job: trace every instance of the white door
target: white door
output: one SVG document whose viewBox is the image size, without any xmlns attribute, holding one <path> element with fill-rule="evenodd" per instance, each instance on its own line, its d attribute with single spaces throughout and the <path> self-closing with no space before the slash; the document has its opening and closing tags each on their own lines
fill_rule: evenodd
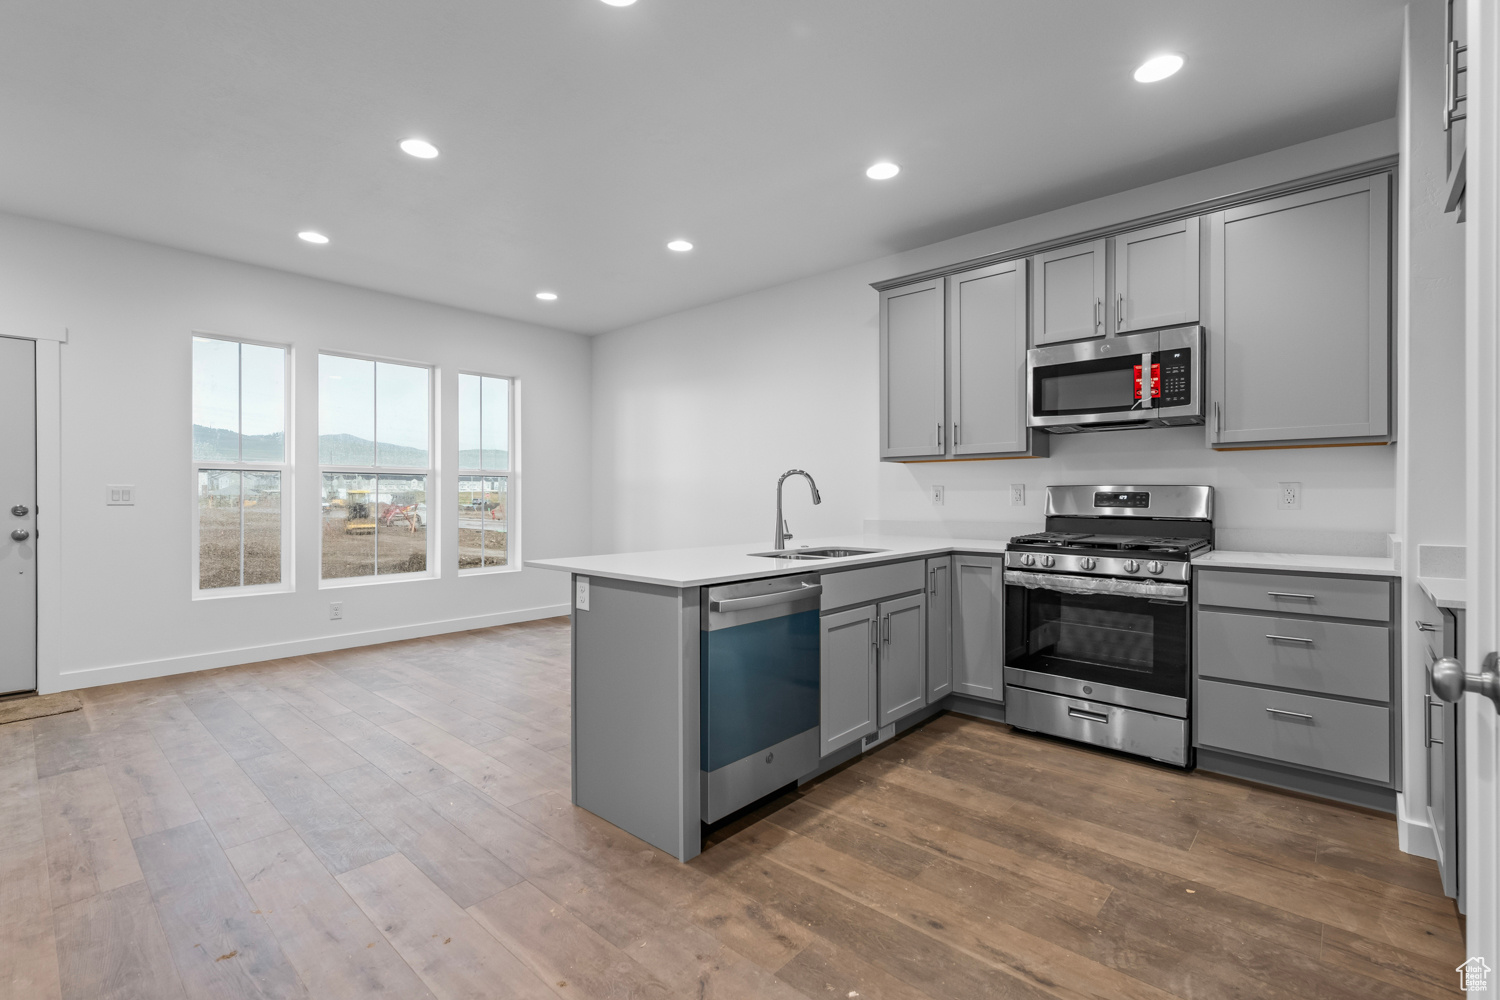
<svg viewBox="0 0 1500 1000">
<path fill-rule="evenodd" d="M 0 506 L 0 625 L 0 695 L 36 689 L 36 513 L 35 346 L 32 341 L 0 337 Z"/>
<path fill-rule="evenodd" d="M 1486 654 L 1500 647 L 1500 455 L 1500 287 L 1500 104 L 1500 8 L 1487 0 L 1469 0 L 1467 10 L 1469 31 L 1466 260 L 1467 402 L 1467 532 L 1470 565 L 1465 668 L 1477 672 Z M 1500 967 L 1500 810 L 1497 805 L 1500 746 L 1496 708 L 1485 698 L 1469 693 L 1459 703 L 1466 720 L 1466 807 L 1464 855 L 1468 907 L 1468 956 L 1482 957 L 1490 968 Z"/>
</svg>

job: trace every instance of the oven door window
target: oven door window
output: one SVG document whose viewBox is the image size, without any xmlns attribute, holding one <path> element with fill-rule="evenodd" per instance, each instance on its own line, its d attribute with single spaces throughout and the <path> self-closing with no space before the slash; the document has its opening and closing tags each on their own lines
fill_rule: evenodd
<svg viewBox="0 0 1500 1000">
<path fill-rule="evenodd" d="M 1030 590 L 1014 585 L 1007 587 L 1008 666 L 1176 697 L 1188 697 L 1188 623 L 1191 606 L 1134 596 L 1062 593 L 1043 589 Z"/>
<path fill-rule="evenodd" d="M 1137 398 L 1138 380 L 1142 356 L 1135 354 L 1118 357 L 1051 365 L 1034 369 L 1033 404 L 1034 416 L 1067 416 L 1130 411 L 1142 408 L 1142 401 Z M 1149 408 L 1149 398 L 1144 405 Z"/>
</svg>

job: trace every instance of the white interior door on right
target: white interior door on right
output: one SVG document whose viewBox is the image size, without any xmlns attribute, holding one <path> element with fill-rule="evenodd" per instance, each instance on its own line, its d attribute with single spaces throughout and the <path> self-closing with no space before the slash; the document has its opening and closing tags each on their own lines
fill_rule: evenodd
<svg viewBox="0 0 1500 1000">
<path fill-rule="evenodd" d="M 0 695 L 31 691 L 36 688 L 36 648 L 37 602 L 35 345 L 33 341 L 0 337 L 0 506 L 0 525 L 4 525 L 0 541 Z"/>
</svg>

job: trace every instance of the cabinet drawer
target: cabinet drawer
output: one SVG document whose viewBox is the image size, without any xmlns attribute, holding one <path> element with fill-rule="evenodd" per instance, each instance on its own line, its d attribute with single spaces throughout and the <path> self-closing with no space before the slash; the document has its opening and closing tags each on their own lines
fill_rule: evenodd
<svg viewBox="0 0 1500 1000">
<path fill-rule="evenodd" d="M 1198 572 L 1197 589 L 1199 605 L 1230 607 L 1284 614 L 1290 613 L 1389 622 L 1391 608 L 1391 586 L 1387 579 L 1353 579 L 1285 574 L 1237 573 L 1204 569 Z"/>
<path fill-rule="evenodd" d="M 1390 700 L 1390 633 L 1387 627 L 1205 611 L 1198 612 L 1198 671 L 1200 675 L 1297 689 L 1311 693 L 1352 697 L 1375 701 Z"/>
<path fill-rule="evenodd" d="M 1316 696 L 1272 691 L 1206 680 L 1199 681 L 1196 723 L 1196 745 L 1237 752 L 1386 783 L 1390 778 L 1390 716 L 1387 708 L 1333 700 Z"/>
<path fill-rule="evenodd" d="M 926 589 L 925 561 L 921 559 L 821 574 L 822 590 L 821 606 L 824 611 L 866 603 L 876 603 L 891 597 Z"/>
</svg>

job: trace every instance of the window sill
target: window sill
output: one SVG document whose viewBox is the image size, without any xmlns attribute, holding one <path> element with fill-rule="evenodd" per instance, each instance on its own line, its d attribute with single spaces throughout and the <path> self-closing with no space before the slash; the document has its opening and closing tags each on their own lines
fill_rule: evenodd
<svg viewBox="0 0 1500 1000">
<path fill-rule="evenodd" d="M 420 572 L 416 573 L 392 574 L 319 580 L 319 590 L 326 590 L 421 581 L 434 581 L 439 579 L 439 574 L 432 572 Z"/>
<path fill-rule="evenodd" d="M 207 590 L 195 589 L 192 596 L 193 601 L 205 600 L 209 601 L 230 598 L 294 593 L 295 587 L 288 583 L 284 584 L 226 587 Z"/>
<path fill-rule="evenodd" d="M 499 575 L 520 572 L 521 566 L 513 564 L 503 566 L 464 568 L 457 571 L 459 578 L 469 577 Z"/>
</svg>

